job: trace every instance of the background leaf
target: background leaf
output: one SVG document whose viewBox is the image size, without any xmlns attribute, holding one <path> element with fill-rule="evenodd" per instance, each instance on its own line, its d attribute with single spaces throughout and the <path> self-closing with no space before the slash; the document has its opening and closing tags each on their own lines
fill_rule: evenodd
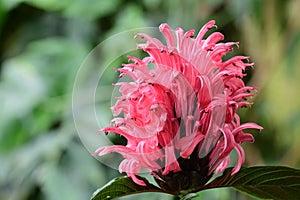
<svg viewBox="0 0 300 200">
<path fill-rule="evenodd" d="M 143 180 L 147 185 L 148 186 L 142 186 L 138 185 L 132 181 L 132 179 L 126 176 L 124 177 L 119 177 L 114 179 L 107 184 L 101 188 L 95 191 L 91 199 L 94 200 L 113 199 L 124 196 L 134 194 L 148 192 L 163 192 L 161 189 L 151 184 L 145 179 L 141 177 L 138 178 Z"/>
<path fill-rule="evenodd" d="M 231 187 L 240 191 L 241 192 L 246 193 L 252 196 L 265 199 L 272 199 L 276 200 L 289 199 L 300 199 L 300 170 L 279 166 L 261 166 L 255 167 L 241 169 L 238 173 L 232 176 L 231 175 L 232 167 L 225 170 L 222 176 L 217 178 L 203 188 L 204 189 L 216 188 L 223 187 Z"/>
</svg>

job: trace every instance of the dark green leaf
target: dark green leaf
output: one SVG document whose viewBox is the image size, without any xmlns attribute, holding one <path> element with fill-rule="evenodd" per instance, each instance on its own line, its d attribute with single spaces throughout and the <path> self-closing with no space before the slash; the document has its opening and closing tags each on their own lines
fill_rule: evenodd
<svg viewBox="0 0 300 200">
<path fill-rule="evenodd" d="M 146 192 L 163 192 L 161 189 L 151 184 L 145 179 L 141 177 L 138 178 L 141 179 L 146 183 L 146 186 L 140 186 L 133 182 L 131 178 L 124 176 L 126 177 L 119 177 L 114 179 L 100 189 L 96 190 L 92 196 L 91 200 L 97 200 L 112 199 L 128 195 Z"/>
<path fill-rule="evenodd" d="M 300 199 L 300 170 L 279 166 L 258 166 L 260 167 L 243 168 L 236 174 L 231 177 L 231 173 L 232 167 L 225 170 L 222 176 L 217 178 L 207 185 L 198 189 L 203 190 L 212 188 L 227 187 L 231 187 L 239 191 L 247 194 L 254 197 L 265 199 L 272 199 L 276 200 L 289 199 Z"/>
</svg>

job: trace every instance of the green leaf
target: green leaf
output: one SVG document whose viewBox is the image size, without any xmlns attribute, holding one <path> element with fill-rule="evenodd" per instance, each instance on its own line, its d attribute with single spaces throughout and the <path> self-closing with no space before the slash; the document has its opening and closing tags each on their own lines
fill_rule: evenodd
<svg viewBox="0 0 300 200">
<path fill-rule="evenodd" d="M 119 177 L 114 179 L 107 184 L 101 188 L 95 191 L 91 198 L 91 200 L 97 200 L 112 199 L 128 195 L 147 192 L 163 192 L 161 189 L 149 183 L 145 178 L 139 177 L 138 178 L 143 180 L 146 184 L 146 186 L 137 185 L 136 183 L 132 181 L 132 179 L 126 176 L 124 177 Z"/>
<path fill-rule="evenodd" d="M 190 193 L 180 198 L 180 200 L 190 200 L 194 198 L 198 197 L 197 193 Z"/>
<path fill-rule="evenodd" d="M 238 173 L 232 176 L 231 175 L 232 167 L 225 170 L 222 176 L 217 178 L 205 186 L 198 189 L 198 191 L 207 189 L 223 187 L 231 187 L 241 192 L 257 198 L 266 199 L 282 200 L 283 199 L 300 199 L 300 170 L 279 166 L 256 166 L 258 167 L 245 168 L 241 169 Z"/>
</svg>

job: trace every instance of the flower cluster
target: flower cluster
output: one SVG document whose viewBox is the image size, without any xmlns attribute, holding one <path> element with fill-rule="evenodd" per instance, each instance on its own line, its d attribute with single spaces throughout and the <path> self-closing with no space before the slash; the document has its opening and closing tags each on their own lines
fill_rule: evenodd
<svg viewBox="0 0 300 200">
<path fill-rule="evenodd" d="M 146 52 L 149 56 L 142 59 L 129 57 L 130 64 L 123 64 L 122 68 L 118 69 L 120 76 L 129 76 L 133 82 L 121 82 L 116 84 L 122 94 L 112 108 L 115 117 L 112 121 L 113 126 L 102 128 L 102 132 L 119 134 L 126 138 L 127 142 L 126 146 L 118 145 L 100 147 L 94 154 L 100 156 L 114 152 L 121 154 L 124 158 L 119 167 L 119 172 L 125 172 L 135 182 L 140 185 L 145 185 L 145 182 L 136 176 L 143 168 L 149 170 L 158 182 L 162 185 L 171 180 L 174 175 L 178 174 L 191 175 L 187 171 L 195 172 L 209 178 L 213 172 L 217 173 L 223 171 L 230 163 L 230 152 L 235 149 L 238 156 L 232 174 L 238 172 L 245 160 L 245 155 L 241 144 L 245 142 L 254 142 L 252 134 L 242 132 L 246 129 L 251 128 L 262 130 L 260 126 L 254 123 L 240 123 L 240 118 L 236 112 L 238 108 L 253 104 L 245 100 L 253 95 L 257 88 L 246 86 L 242 79 L 246 75 L 244 71 L 246 67 L 254 65 L 248 62 L 248 56 L 236 56 L 223 62 L 222 58 L 228 53 L 232 51 L 237 42 L 220 43 L 224 36 L 218 32 L 214 32 L 205 39 L 203 38 L 207 31 L 215 26 L 215 21 L 209 21 L 199 32 L 194 39 L 194 30 L 185 32 L 179 27 L 173 32 L 167 24 L 161 24 L 159 29 L 166 39 L 166 45 L 157 39 L 145 34 L 137 34 L 137 36 L 145 39 L 146 43 L 138 44 L 138 48 Z M 181 185 L 179 189 L 185 189 Z"/>
</svg>

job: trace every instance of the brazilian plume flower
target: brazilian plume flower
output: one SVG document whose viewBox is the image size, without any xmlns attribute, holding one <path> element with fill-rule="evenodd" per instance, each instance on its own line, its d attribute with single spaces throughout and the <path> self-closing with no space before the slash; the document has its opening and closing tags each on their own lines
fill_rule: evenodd
<svg viewBox="0 0 300 200">
<path fill-rule="evenodd" d="M 245 68 L 253 65 L 246 56 L 236 56 L 224 61 L 225 54 L 233 51 L 233 46 L 237 46 L 238 42 L 229 42 L 223 43 L 219 42 L 224 38 L 220 32 L 214 32 L 204 39 L 204 35 L 215 26 L 215 21 L 209 21 L 194 38 L 194 30 L 184 32 L 180 27 L 174 31 L 166 24 L 161 24 L 159 28 L 166 41 L 166 45 L 157 39 L 145 34 L 137 34 L 136 36 L 146 39 L 145 43 L 136 46 L 149 55 L 142 59 L 129 56 L 129 63 L 118 69 L 120 77 L 127 76 L 133 81 L 115 83 L 122 95 L 118 99 L 112 110 L 115 117 L 112 121 L 112 126 L 101 129 L 104 133 L 116 133 L 127 139 L 127 145 L 115 145 L 101 147 L 95 151 L 94 155 L 102 156 L 113 152 L 121 154 L 124 158 L 119 167 L 119 172 L 125 172 L 136 184 L 145 185 L 144 181 L 137 176 L 143 168 L 148 170 L 160 186 L 166 190 L 173 191 L 187 190 L 190 186 L 205 184 L 214 173 L 222 172 L 230 163 L 230 153 L 235 149 L 237 153 L 237 159 L 231 174 L 237 173 L 245 160 L 245 154 L 241 144 L 245 142 L 254 142 L 252 134 L 244 133 L 244 129 L 252 128 L 262 130 L 260 126 L 254 123 L 247 123 L 241 124 L 237 109 L 251 105 L 247 98 L 253 96 L 257 88 L 245 86 L 243 80 Z"/>
</svg>

